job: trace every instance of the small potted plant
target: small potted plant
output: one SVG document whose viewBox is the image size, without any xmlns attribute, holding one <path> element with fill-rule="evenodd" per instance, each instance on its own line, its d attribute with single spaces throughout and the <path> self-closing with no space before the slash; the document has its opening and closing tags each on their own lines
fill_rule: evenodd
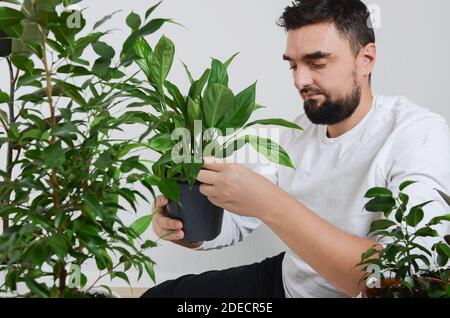
<svg viewBox="0 0 450 318">
<path fill-rule="evenodd" d="M 141 58 L 135 61 L 147 77 L 146 81 L 141 82 L 142 86 L 137 90 L 135 85 L 121 87 L 129 96 L 151 104 L 157 114 L 154 118 L 154 125 L 139 138 L 144 140 L 153 130 L 154 134 L 146 142 L 150 148 L 159 153 L 161 157 L 151 166 L 154 175 L 150 184 L 158 187 L 162 194 L 170 200 L 167 209 L 168 215 L 183 222 L 184 241 L 189 243 L 214 239 L 220 232 L 223 213 L 223 209 L 213 205 L 200 191 L 196 178 L 203 165 L 203 158 L 207 156 L 221 158 L 230 156 L 245 144 L 249 144 L 272 161 L 293 168 L 293 164 L 285 150 L 272 140 L 252 135 L 240 135 L 246 128 L 256 125 L 273 125 L 302 130 L 297 124 L 279 118 L 258 120 L 249 122 L 252 113 L 263 106 L 256 104 L 256 82 L 235 95 L 229 88 L 228 67 L 237 54 L 233 55 L 225 63 L 213 58 L 210 67 L 203 72 L 199 79 L 195 80 L 186 65 L 184 65 L 190 84 L 189 92 L 184 95 L 176 85 L 167 80 L 173 61 L 175 51 L 173 43 L 163 35 L 153 52 L 145 39 L 139 39 L 135 46 L 135 54 Z M 155 92 L 157 97 L 150 100 L 145 93 L 150 91 Z M 162 66 L 161 72 L 152 72 L 158 66 Z"/>
<path fill-rule="evenodd" d="M 143 241 L 140 237 L 148 219 L 139 219 L 130 225 L 124 223 L 123 212 L 135 210 L 138 198 L 147 201 L 149 195 L 135 188 L 136 183 L 149 184 L 152 175 L 137 150 L 149 147 L 135 138 L 121 137 L 120 133 L 138 125 L 145 129 L 153 125 L 153 118 L 142 104 L 138 107 L 124 95 L 121 86 L 133 85 L 136 74 L 129 76 L 127 68 L 137 57 L 128 50 L 137 40 L 158 30 L 168 19 L 151 19 L 152 13 L 159 3 L 151 7 L 142 19 L 135 13 L 129 14 L 126 21 L 130 29 L 130 35 L 124 44 L 120 57 L 116 62 L 114 49 L 101 39 L 110 32 L 97 30 L 112 16 L 107 16 L 95 24 L 93 30 L 86 32 L 82 11 L 64 9 L 79 0 L 56 0 L 50 1 L 20 1 L 8 1 L 8 7 L 0 6 L 0 27 L 8 37 L 25 45 L 26 53 L 13 51 L 6 59 L 10 72 L 10 86 L 0 92 L 0 147 L 7 152 L 6 168 L 0 170 L 0 215 L 3 220 L 3 231 L 0 236 L 0 271 L 4 278 L 0 283 L 1 292 L 12 293 L 19 297 L 97 297 L 102 295 L 93 291 L 103 278 L 119 278 L 129 283 L 127 272 L 134 268 L 141 277 L 144 272 L 154 281 L 154 262 L 144 251 L 156 245 L 152 240 Z M 100 275 L 88 284 L 86 267 L 89 262 L 94 263 Z M 84 56 L 84 52 L 90 46 L 99 57 L 91 63 Z M 38 36 L 26 35 L 24 25 L 33 24 Z M 156 98 L 151 91 L 146 93 L 149 99 Z M 153 72 L 161 72 L 161 66 L 155 66 Z"/>
<path fill-rule="evenodd" d="M 444 240 L 436 242 L 430 249 L 419 242 L 419 238 L 430 237 L 439 238 L 439 234 L 434 227 L 439 224 L 450 221 L 450 213 L 432 219 L 423 225 L 424 212 L 423 208 L 433 201 L 428 201 L 412 207 L 408 207 L 409 197 L 403 190 L 415 182 L 408 181 L 399 186 L 399 196 L 394 196 L 390 189 L 384 188 L 371 188 L 364 197 L 370 199 L 365 206 L 366 211 L 377 213 L 382 212 L 385 217 L 371 223 L 369 234 L 380 239 L 390 241 L 382 247 L 378 244 L 374 246 L 363 254 L 361 261 L 357 266 L 361 266 L 367 273 L 361 281 L 368 280 L 368 285 L 362 292 L 363 298 L 379 298 L 450 297 L 450 283 L 449 279 L 450 269 L 447 265 L 450 257 L 450 236 L 445 236 Z M 392 214 L 395 218 L 389 218 Z"/>
</svg>

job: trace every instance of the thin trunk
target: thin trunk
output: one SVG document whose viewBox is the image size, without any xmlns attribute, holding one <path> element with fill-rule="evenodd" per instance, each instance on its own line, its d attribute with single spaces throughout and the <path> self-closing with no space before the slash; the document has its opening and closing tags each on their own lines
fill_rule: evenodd
<svg viewBox="0 0 450 318">
<path fill-rule="evenodd" d="M 9 125 L 11 125 L 15 120 L 14 108 L 15 90 L 15 80 L 14 73 L 11 61 L 8 57 L 7 59 L 10 77 L 10 102 L 8 103 L 9 117 Z M 7 145 L 7 151 L 6 174 L 6 182 L 11 181 L 12 177 L 13 165 L 13 146 L 10 140 Z M 5 215 L 2 219 L 3 223 L 3 233 L 9 228 L 9 217 Z M 10 203 L 11 190 L 6 195 L 5 201 L 4 201 L 7 207 Z"/>
</svg>

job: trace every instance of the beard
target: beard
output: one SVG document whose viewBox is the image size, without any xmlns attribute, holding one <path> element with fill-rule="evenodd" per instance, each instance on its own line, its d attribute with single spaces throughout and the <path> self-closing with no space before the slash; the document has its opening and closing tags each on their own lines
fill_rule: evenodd
<svg viewBox="0 0 450 318">
<path fill-rule="evenodd" d="M 317 99 L 309 99 L 304 101 L 304 109 L 307 116 L 312 123 L 319 125 L 334 125 L 352 116 L 359 104 L 361 99 L 361 88 L 355 81 L 351 91 L 345 95 L 335 98 L 330 97 L 330 95 L 315 88 L 305 88 L 301 90 L 302 94 L 312 93 L 317 94 L 321 94 L 325 99 L 321 102 Z"/>
</svg>

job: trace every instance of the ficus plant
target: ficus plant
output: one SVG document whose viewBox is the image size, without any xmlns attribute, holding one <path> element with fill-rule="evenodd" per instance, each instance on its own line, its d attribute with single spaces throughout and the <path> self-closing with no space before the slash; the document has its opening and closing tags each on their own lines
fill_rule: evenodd
<svg viewBox="0 0 450 318">
<path fill-rule="evenodd" d="M 449 278 L 450 270 L 448 266 L 450 255 L 450 236 L 447 235 L 439 240 L 440 236 L 435 227 L 446 222 L 450 222 L 450 214 L 444 214 L 433 218 L 424 224 L 424 212 L 423 208 L 434 201 L 429 201 L 410 207 L 408 205 L 410 197 L 403 191 L 409 186 L 415 183 L 414 181 L 407 181 L 400 185 L 398 195 L 394 195 L 390 189 L 379 187 L 369 189 L 365 195 L 369 200 L 364 207 L 368 212 L 385 214 L 383 218 L 372 222 L 369 234 L 381 241 L 388 241 L 381 249 L 378 244 L 371 248 L 364 253 L 358 266 L 362 266 L 363 270 L 367 272 L 363 279 L 376 278 L 382 284 L 373 291 L 369 293 L 375 297 L 450 297 L 450 283 Z M 421 243 L 420 238 L 435 237 L 437 242 L 433 244 L 431 248 Z M 384 285 L 385 279 L 390 279 L 390 283 Z M 441 196 L 446 200 L 446 195 L 440 191 Z M 372 277 L 375 273 L 381 277 Z"/>
<path fill-rule="evenodd" d="M 203 164 L 203 158 L 207 156 L 222 158 L 231 156 L 234 152 L 246 144 L 253 146 L 256 150 L 273 162 L 293 168 L 293 164 L 286 151 L 273 140 L 253 135 L 245 135 L 246 128 L 256 125 L 272 125 L 301 130 L 303 129 L 296 124 L 280 118 L 262 119 L 249 122 L 251 115 L 257 110 L 264 107 L 256 103 L 256 82 L 235 95 L 229 87 L 228 67 L 237 54 L 222 62 L 215 58 L 212 59 L 210 68 L 206 69 L 198 79 L 194 79 L 188 67 L 183 63 L 190 86 L 187 93 L 183 94 L 178 87 L 167 79 L 173 63 L 175 51 L 174 45 L 170 39 L 163 35 L 153 51 L 147 41 L 142 38 L 135 43 L 135 53 L 142 58 L 135 61 L 146 76 L 139 89 L 134 85 L 126 85 L 121 88 L 130 96 L 142 101 L 142 103 L 150 102 L 158 116 L 154 117 L 153 124 L 139 139 L 144 140 L 152 131 L 154 133 L 147 143 L 149 147 L 160 154 L 159 159 L 152 165 L 153 183 L 170 200 L 179 201 L 179 183 L 183 182 L 192 186 Z M 157 92 L 153 101 L 149 101 L 146 93 L 149 89 Z M 162 72 L 154 72 L 155 68 L 159 68 Z"/>
<path fill-rule="evenodd" d="M 159 125 L 160 119 L 150 113 L 146 107 L 165 99 L 161 94 L 161 82 L 157 82 L 157 90 L 142 87 L 137 77 L 140 71 L 132 72 L 133 62 L 142 64 L 142 56 L 134 53 L 134 46 L 172 20 L 152 17 L 158 3 L 149 8 L 143 17 L 133 12 L 125 19 L 131 33 L 123 44 L 122 51 L 118 53 L 102 39 L 112 31 L 99 31 L 112 14 L 95 23 L 92 30 L 87 30 L 82 11 L 64 9 L 80 0 L 3 0 L 0 4 L 0 29 L 12 43 L 12 52 L 7 52 L 1 61 L 8 64 L 10 85 L 0 91 L 0 147 L 7 155 L 6 166 L 0 170 L 0 215 L 3 220 L 3 231 L 0 237 L 0 270 L 4 278 L 0 283 L 2 292 L 13 292 L 20 296 L 57 297 L 85 296 L 103 277 L 120 278 L 129 283 L 127 272 L 137 270 L 140 278 L 145 271 L 153 281 L 155 277 L 153 260 L 143 252 L 157 244 L 150 240 L 145 241 L 140 238 L 148 218 L 129 225 L 124 223 L 123 212 L 136 210 L 138 198 L 147 201 L 154 192 L 152 188 L 154 177 L 140 151 L 149 148 L 148 143 L 138 138 L 122 137 L 122 133 L 135 126 L 151 130 Z M 155 59 L 146 75 L 153 79 L 159 79 L 166 71 L 166 65 Z M 88 284 L 84 268 L 90 261 L 94 261 L 99 273 L 98 279 Z M 85 57 L 89 48 L 98 56 L 94 62 Z M 77 278 L 69 270 L 75 265 L 82 269 Z M 166 49 L 158 46 L 154 52 L 166 56 Z M 140 97 L 137 102 L 130 99 L 134 94 Z"/>
</svg>

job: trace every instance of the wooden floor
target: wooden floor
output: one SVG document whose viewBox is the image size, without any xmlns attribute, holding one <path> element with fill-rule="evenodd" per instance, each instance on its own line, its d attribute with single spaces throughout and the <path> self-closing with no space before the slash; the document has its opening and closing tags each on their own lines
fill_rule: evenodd
<svg viewBox="0 0 450 318">
<path fill-rule="evenodd" d="M 148 289 L 146 288 L 134 288 L 130 289 L 129 287 L 112 287 L 111 289 L 118 294 L 123 298 L 138 298 Z"/>
</svg>

